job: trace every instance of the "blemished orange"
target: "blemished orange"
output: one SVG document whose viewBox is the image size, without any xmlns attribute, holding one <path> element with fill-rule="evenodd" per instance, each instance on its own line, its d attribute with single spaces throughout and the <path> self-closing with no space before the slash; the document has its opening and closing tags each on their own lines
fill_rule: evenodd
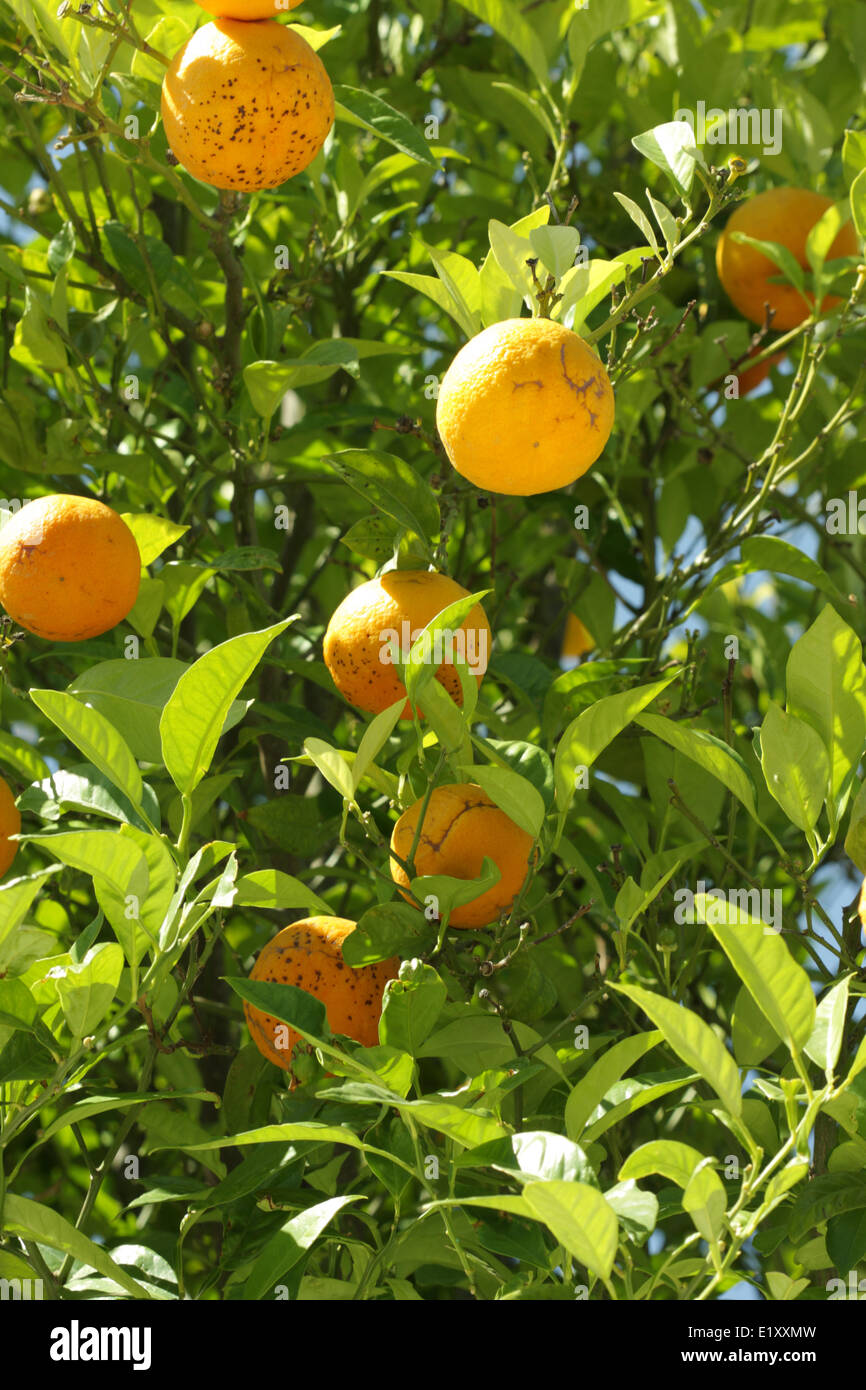
<svg viewBox="0 0 866 1390">
<path fill-rule="evenodd" d="M 271 19 L 251 22 L 220 18 L 198 29 L 176 56 L 163 80 L 161 109 L 167 139 L 173 154 L 190 175 L 219 189 L 252 191 L 277 187 L 306 168 L 322 147 L 334 121 L 334 94 L 328 75 L 315 50 L 294 30 Z"/>
<path fill-rule="evenodd" d="M 304 0 L 196 0 L 200 7 L 213 16 L 241 21 L 255 21 L 278 18 L 301 4 Z"/>
<path fill-rule="evenodd" d="M 743 397 L 749 394 L 759 386 L 769 375 L 772 368 L 782 362 L 785 358 L 784 352 L 772 355 L 763 362 L 751 366 L 747 365 L 750 358 L 765 350 L 764 345 L 759 345 L 749 356 L 736 374 L 737 388 L 738 397 Z"/>
<path fill-rule="evenodd" d="M 526 496 L 561 488 L 583 475 L 601 455 L 614 425 L 614 394 L 606 370 L 596 353 L 575 333 L 550 319 L 516 318 L 493 324 L 471 339 L 455 356 L 440 384 L 435 421 L 449 460 L 458 472 L 476 486 L 490 492 Z"/>
<path fill-rule="evenodd" d="M 0 879 L 5 874 L 11 865 L 18 849 L 17 841 L 9 838 L 21 832 L 21 818 L 12 791 L 7 782 L 0 777 Z"/>
<path fill-rule="evenodd" d="M 414 857 L 415 876 L 443 875 L 468 880 L 480 877 L 485 857 L 491 858 L 500 870 L 500 880 L 473 901 L 454 909 L 448 924 L 456 928 L 477 928 L 489 925 L 510 909 L 526 878 L 533 841 L 529 834 L 513 822 L 475 783 L 445 785 L 435 788 L 429 799 Z M 394 827 L 390 844 L 391 851 L 408 863 L 423 804 L 422 797 L 402 814 Z M 410 900 L 408 875 L 401 865 L 391 858 L 391 875 L 405 897 Z"/>
<path fill-rule="evenodd" d="M 805 243 L 811 230 L 833 203 L 833 199 L 806 189 L 779 187 L 755 195 L 736 207 L 717 243 L 716 262 L 719 279 L 728 296 L 740 313 L 755 324 L 764 324 L 766 303 L 774 310 L 773 330 L 790 330 L 802 323 L 813 309 L 814 295 L 802 295 L 790 282 L 771 283 L 772 279 L 783 276 L 781 269 L 754 247 L 732 241 L 732 234 L 738 232 L 760 240 L 785 245 L 802 268 L 809 269 Z M 853 225 L 849 220 L 842 227 L 830 248 L 827 261 L 858 254 L 858 239 Z M 840 302 L 837 296 L 827 296 L 821 307 L 821 313 L 827 312 Z"/>
<path fill-rule="evenodd" d="M 397 975 L 400 962 L 396 957 L 354 970 L 344 961 L 342 953 L 343 941 L 356 927 L 356 922 L 331 916 L 313 916 L 284 927 L 261 951 L 250 974 L 249 979 L 292 985 L 314 996 L 324 1004 L 331 1031 L 349 1037 L 367 1048 L 378 1044 L 378 1027 L 385 985 Z M 276 1031 L 287 1026 L 244 1001 L 245 1018 L 252 1038 L 261 1054 L 284 1070 L 290 1069 L 292 1053 L 301 1036 L 290 1027 L 285 1037 Z M 285 1039 L 286 1047 L 276 1046 Z"/>
<path fill-rule="evenodd" d="M 580 619 L 573 613 L 568 613 L 561 651 L 561 659 L 569 659 L 578 658 L 593 650 L 596 644 L 593 637 Z"/>
<path fill-rule="evenodd" d="M 16 624 L 36 635 L 52 641 L 80 641 L 105 633 L 122 621 L 136 603 L 141 573 L 141 557 L 132 531 L 118 514 L 100 501 L 75 495 L 53 494 L 26 503 L 0 531 L 0 602 Z"/>
<path fill-rule="evenodd" d="M 439 572 L 416 570 L 392 570 L 359 586 L 346 597 L 332 615 L 323 641 L 324 659 L 335 685 L 349 703 L 366 712 L 379 713 L 407 694 L 393 656 L 404 658 L 412 642 L 438 613 L 470 592 Z M 435 676 L 458 706 L 462 704 L 462 689 L 458 671 L 448 658 L 451 652 L 465 659 L 480 683 L 487 666 L 491 637 L 490 627 L 481 604 L 476 604 L 450 642 L 443 641 L 442 654 L 447 658 L 439 665 Z M 412 719 L 412 708 L 408 698 L 400 718 Z M 461 640 L 462 652 L 458 643 L 458 633 L 465 634 Z"/>
</svg>

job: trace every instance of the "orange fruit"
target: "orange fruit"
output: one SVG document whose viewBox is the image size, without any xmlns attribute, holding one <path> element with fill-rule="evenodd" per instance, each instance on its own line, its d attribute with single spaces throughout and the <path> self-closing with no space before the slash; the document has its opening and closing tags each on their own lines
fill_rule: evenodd
<svg viewBox="0 0 866 1390">
<path fill-rule="evenodd" d="M 754 366 L 742 365 L 736 375 L 738 397 L 742 397 L 747 395 L 758 387 L 769 375 L 772 368 L 782 362 L 785 357 L 785 353 L 781 352 Z M 746 362 L 764 350 L 764 345 L 760 345 L 750 352 Z"/>
<path fill-rule="evenodd" d="M 249 979 L 293 985 L 314 996 L 324 1004 L 331 1031 L 351 1038 L 367 1048 L 377 1045 L 383 992 L 387 981 L 396 977 L 400 962 L 394 958 L 354 970 L 342 958 L 342 946 L 345 939 L 354 929 L 357 923 L 336 917 L 314 916 L 284 927 L 261 951 L 250 974 Z M 288 1071 L 294 1046 L 301 1040 L 297 1032 L 289 1027 L 284 1048 L 276 1045 L 283 1040 L 277 1030 L 288 1026 L 243 1001 L 246 1020 L 252 1038 L 261 1054 L 283 1069 Z"/>
<path fill-rule="evenodd" d="M 256 21 L 277 18 L 301 4 L 304 0 L 196 0 L 200 7 L 213 16 L 241 21 Z"/>
<path fill-rule="evenodd" d="M 775 330 L 790 330 L 808 318 L 815 296 L 804 296 L 790 283 L 769 283 L 783 273 L 774 263 L 750 245 L 736 243 L 731 238 L 732 233 L 739 232 L 761 240 L 785 245 L 803 269 L 808 269 L 806 244 L 809 232 L 833 203 L 833 199 L 805 189 L 783 187 L 771 189 L 750 198 L 735 209 L 717 243 L 716 262 L 719 279 L 732 302 L 743 316 L 757 324 L 764 324 L 766 303 L 776 312 L 771 323 Z M 858 255 L 858 240 L 851 221 L 844 224 L 831 246 L 827 260 Z M 821 313 L 827 312 L 840 302 L 837 296 L 829 296 L 822 302 Z"/>
<path fill-rule="evenodd" d="M 449 920 L 450 927 L 473 928 L 489 925 L 510 909 L 525 880 L 533 841 L 529 834 L 514 823 L 475 783 L 440 785 L 431 793 L 414 857 L 415 876 L 443 875 L 468 880 L 480 877 L 485 856 L 494 861 L 501 872 L 499 881 L 473 901 L 455 909 Z M 400 816 L 393 830 L 390 847 L 403 861 L 408 862 L 423 804 L 422 797 Z M 409 876 L 398 862 L 391 859 L 391 876 L 409 901 Z"/>
<path fill-rule="evenodd" d="M 406 657 L 413 641 L 434 617 L 445 608 L 469 593 L 446 575 L 430 571 L 392 570 L 354 589 L 333 613 L 324 637 L 324 660 L 337 688 L 347 701 L 362 710 L 377 714 L 407 694 L 394 657 Z M 487 666 L 491 635 L 484 609 L 477 603 L 458 631 L 443 639 L 440 650 L 443 657 L 435 676 L 458 705 L 462 704 L 462 689 L 458 672 L 449 658 L 452 654 L 466 659 L 480 683 Z M 408 698 L 400 718 L 409 719 L 413 713 Z M 430 656 L 435 658 L 438 649 L 434 643 Z"/>
<path fill-rule="evenodd" d="M 583 475 L 603 452 L 614 422 L 614 396 L 607 373 L 598 356 L 577 334 L 550 319 L 520 318 L 493 324 L 471 339 L 452 361 L 440 385 L 436 411 L 436 425 L 452 466 L 473 484 L 488 491 L 525 496 L 564 487 Z"/>
<path fill-rule="evenodd" d="M 8 838 L 19 833 L 21 828 L 21 818 L 11 790 L 6 781 L 0 778 L 0 878 L 4 875 L 9 868 L 17 852 L 18 846 L 17 841 Z"/>
<path fill-rule="evenodd" d="M 596 644 L 592 636 L 579 618 L 573 613 L 569 613 L 567 618 L 565 632 L 563 638 L 561 653 L 561 659 L 574 659 L 584 655 L 593 649 Z"/>
<path fill-rule="evenodd" d="M 99 501 L 75 495 L 57 494 L 41 497 L 24 505 L 0 531 L 0 601 L 14 622 L 35 635 L 54 641 L 79 641 L 105 633 L 125 618 L 136 602 L 142 565 L 133 532 L 118 514 Z"/>
<path fill-rule="evenodd" d="M 198 29 L 177 54 L 163 81 L 161 109 L 169 148 L 190 175 L 218 188 L 250 191 L 277 187 L 307 167 L 321 148 L 334 120 L 334 95 L 327 72 L 313 48 L 293 29 L 270 20 L 253 22 L 219 19 Z"/>
</svg>

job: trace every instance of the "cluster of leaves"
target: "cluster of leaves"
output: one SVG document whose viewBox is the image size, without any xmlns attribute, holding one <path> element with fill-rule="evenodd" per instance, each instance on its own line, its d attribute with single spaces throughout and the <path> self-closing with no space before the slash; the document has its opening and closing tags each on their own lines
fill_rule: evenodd
<svg viewBox="0 0 866 1390">
<path fill-rule="evenodd" d="M 853 118 L 866 66 L 863 20 L 856 2 L 736 5 L 667 0 L 556 0 L 522 14 L 510 0 L 416 0 L 401 13 L 333 0 L 296 12 L 337 83 L 337 129 L 307 174 L 280 190 L 241 200 L 194 183 L 169 162 L 158 115 L 159 77 L 201 11 L 156 0 L 54 11 L 48 0 L 12 0 L 3 23 L 4 332 L 0 452 L 7 499 L 86 488 L 127 516 L 148 571 L 127 628 L 78 646 L 5 641 L 0 761 L 18 793 L 26 837 L 0 894 L 0 1277 L 40 1277 L 63 1298 L 709 1298 L 747 1278 L 771 1299 L 819 1298 L 866 1258 L 866 1068 L 860 923 L 851 909 L 837 923 L 819 901 L 830 874 L 866 873 L 866 675 L 857 630 L 866 581 L 860 538 L 829 533 L 822 511 L 861 481 L 863 275 L 854 262 L 827 263 L 835 213 L 812 234 L 807 272 L 770 246 L 781 275 L 842 298 L 831 315 L 770 340 L 730 317 L 711 264 L 718 215 L 774 179 L 828 189 L 866 233 L 866 139 Z M 573 490 L 520 500 L 482 497 L 450 471 L 433 433 L 436 381 L 465 336 L 525 308 L 554 314 L 602 351 L 616 392 L 617 428 L 599 465 Z M 485 599 L 496 643 L 486 680 L 456 707 L 414 650 L 404 676 L 425 720 L 399 725 L 395 708 L 367 723 L 337 700 L 318 650 L 326 620 L 353 583 L 388 564 L 434 563 Z M 536 839 L 536 868 L 508 919 L 483 932 L 447 932 L 448 911 L 491 881 L 415 880 L 415 907 L 395 897 L 386 855 L 390 819 L 438 780 L 475 780 Z M 250 961 L 287 914 L 313 909 L 358 920 L 346 952 L 355 966 L 400 953 L 375 1049 L 333 1038 L 317 1001 L 290 987 L 247 982 Z M 727 109 L 733 91 L 786 114 L 783 150 L 746 169 L 741 149 L 700 145 L 674 113 L 699 101 Z M 307 1041 L 294 1091 L 245 1039 L 240 996 L 293 1025 Z M 787 351 L 794 368 L 755 399 L 726 399 L 721 388 L 752 348 Z M 591 659 L 562 672 L 558 645 L 568 612 L 578 610 L 597 643 Z M 781 895 L 781 933 L 766 932 L 760 891 Z M 443 919 L 431 924 L 420 905 L 433 891 Z M 705 887 L 747 896 L 725 910 Z"/>
</svg>

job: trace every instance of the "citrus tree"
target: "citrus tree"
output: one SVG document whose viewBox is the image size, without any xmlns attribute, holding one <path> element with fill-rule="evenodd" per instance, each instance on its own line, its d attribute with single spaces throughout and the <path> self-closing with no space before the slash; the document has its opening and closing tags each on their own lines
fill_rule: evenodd
<svg viewBox="0 0 866 1390">
<path fill-rule="evenodd" d="M 866 137 L 858 104 L 866 71 L 866 24 L 856 0 L 706 0 L 485 0 L 277 4 L 100 0 L 11 0 L 2 9 L 2 310 L 0 598 L 3 608 L 0 831 L 0 1276 L 62 1299 L 709 1300 L 744 1284 L 769 1301 L 856 1297 L 866 1260 L 866 1053 L 859 887 L 866 865 L 866 674 L 860 640 L 866 571 L 857 491 L 863 472 Z"/>
</svg>

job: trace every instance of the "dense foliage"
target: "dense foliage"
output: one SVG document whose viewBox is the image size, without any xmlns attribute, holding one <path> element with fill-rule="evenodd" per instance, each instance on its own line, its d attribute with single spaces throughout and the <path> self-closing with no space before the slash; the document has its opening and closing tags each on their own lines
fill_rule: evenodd
<svg viewBox="0 0 866 1390">
<path fill-rule="evenodd" d="M 0 888 L 0 1277 L 41 1279 L 50 1294 L 251 1299 L 706 1299 L 748 1280 L 766 1300 L 836 1298 L 866 1262 L 866 1054 L 858 886 L 866 865 L 866 675 L 860 643 L 866 572 L 856 493 L 863 476 L 863 266 L 826 257 L 836 223 L 819 223 L 805 271 L 777 252 L 781 274 L 838 296 L 833 312 L 780 334 L 742 321 L 718 284 L 713 247 L 732 206 L 782 183 L 827 193 L 866 234 L 866 138 L 858 108 L 866 70 L 866 18 L 858 1 L 450 0 L 310 0 L 291 14 L 327 65 L 338 103 L 335 130 L 309 170 L 274 192 L 225 195 L 188 177 L 169 156 L 158 112 L 164 65 L 205 15 L 194 3 L 10 0 L 3 8 L 0 459 L 6 508 L 46 492 L 85 492 L 107 502 L 132 525 L 148 573 L 128 622 L 84 644 L 52 644 L 5 626 L 0 761 L 18 799 L 25 837 Z M 549 312 L 597 346 L 614 382 L 616 428 L 598 465 L 572 487 L 527 498 L 480 493 L 451 469 L 434 432 L 437 385 L 457 349 L 482 327 L 522 313 Z M 327 619 L 353 586 L 391 564 L 439 568 L 485 602 L 495 646 L 476 701 L 434 697 L 429 664 L 406 669 L 424 721 L 362 717 L 337 695 L 320 654 Z M 509 919 L 484 930 L 445 931 L 422 906 L 432 892 L 444 914 L 466 885 L 418 882 L 414 907 L 396 894 L 387 863 L 392 822 L 435 781 L 475 780 L 538 841 L 535 869 Z M 359 921 L 345 954 L 356 965 L 398 954 L 406 963 L 387 991 L 378 1048 L 332 1039 L 321 1004 L 284 986 L 245 983 L 255 955 L 282 924 L 314 910 Z M 248 1039 L 241 995 L 292 1023 L 308 1040 L 293 1089 Z M 780 114 L 778 151 L 689 128 L 698 106 Z M 737 395 L 737 372 L 751 350 L 787 356 L 755 396 Z M 567 614 L 579 614 L 595 645 L 571 670 L 559 665 Z"/>
</svg>

